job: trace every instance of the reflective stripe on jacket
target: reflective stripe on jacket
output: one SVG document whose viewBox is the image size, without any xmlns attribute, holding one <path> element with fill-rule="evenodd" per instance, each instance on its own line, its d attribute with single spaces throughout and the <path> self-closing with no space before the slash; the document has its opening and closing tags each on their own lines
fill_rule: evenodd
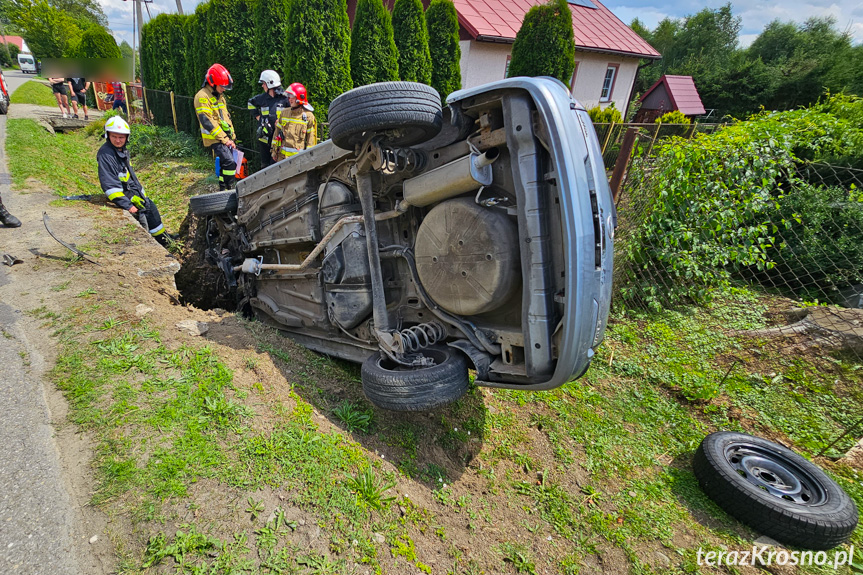
<svg viewBox="0 0 863 575">
<path fill-rule="evenodd" d="M 206 86 L 197 93 L 194 98 L 195 111 L 200 127 L 202 137 L 205 147 L 209 147 L 217 143 L 226 143 L 228 139 L 234 137 L 234 131 L 224 94 L 215 93 L 211 87 Z"/>
</svg>

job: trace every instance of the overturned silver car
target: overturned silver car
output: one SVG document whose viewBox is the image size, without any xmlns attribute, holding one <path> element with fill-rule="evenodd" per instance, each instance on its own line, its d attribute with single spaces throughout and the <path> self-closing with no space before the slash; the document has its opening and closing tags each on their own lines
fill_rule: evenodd
<svg viewBox="0 0 863 575">
<path fill-rule="evenodd" d="M 394 82 L 363 86 L 339 96 L 329 108 L 330 140 L 241 180 L 235 190 L 191 198 L 192 212 L 209 218 L 207 259 L 221 268 L 242 309 L 278 327 L 307 348 L 362 364 L 363 390 L 373 404 L 391 410 L 426 410 L 458 398 L 467 390 L 470 368 L 475 370 L 477 384 L 528 390 L 549 390 L 584 374 L 604 334 L 611 295 L 612 243 L 616 217 L 595 132 L 585 110 L 559 81 L 547 78 L 515 78 L 451 94 L 443 111 L 436 90 L 421 84 Z"/>
</svg>

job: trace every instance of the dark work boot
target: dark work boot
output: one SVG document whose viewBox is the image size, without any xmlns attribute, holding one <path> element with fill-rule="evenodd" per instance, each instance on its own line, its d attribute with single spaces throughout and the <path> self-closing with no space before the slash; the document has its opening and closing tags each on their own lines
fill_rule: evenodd
<svg viewBox="0 0 863 575">
<path fill-rule="evenodd" d="M 0 222 L 7 227 L 15 228 L 21 226 L 21 222 L 16 217 L 9 213 L 2 203 L 0 203 Z"/>
<path fill-rule="evenodd" d="M 234 188 L 236 179 L 235 176 L 227 175 L 229 176 L 224 176 L 224 190 L 229 190 Z"/>
</svg>

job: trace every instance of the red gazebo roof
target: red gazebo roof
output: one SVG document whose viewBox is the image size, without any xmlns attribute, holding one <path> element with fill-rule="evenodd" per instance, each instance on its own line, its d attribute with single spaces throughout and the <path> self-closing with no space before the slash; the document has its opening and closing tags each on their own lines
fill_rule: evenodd
<svg viewBox="0 0 863 575">
<path fill-rule="evenodd" d="M 688 116 L 702 115 L 706 112 L 693 80 L 691 76 L 664 75 L 643 94 L 639 101 L 643 102 L 654 90 L 664 89 L 669 98 L 671 105 L 677 110 Z"/>
</svg>

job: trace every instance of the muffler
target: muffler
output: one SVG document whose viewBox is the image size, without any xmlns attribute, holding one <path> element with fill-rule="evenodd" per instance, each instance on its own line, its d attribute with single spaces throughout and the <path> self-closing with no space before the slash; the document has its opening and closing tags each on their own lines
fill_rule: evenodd
<svg viewBox="0 0 863 575">
<path fill-rule="evenodd" d="M 493 147 L 482 154 L 474 153 L 404 181 L 403 185 L 404 197 L 404 203 L 412 206 L 423 207 L 469 192 L 476 190 L 480 187 L 491 185 L 492 181 L 492 164 L 499 156 L 499 148 Z"/>
</svg>

